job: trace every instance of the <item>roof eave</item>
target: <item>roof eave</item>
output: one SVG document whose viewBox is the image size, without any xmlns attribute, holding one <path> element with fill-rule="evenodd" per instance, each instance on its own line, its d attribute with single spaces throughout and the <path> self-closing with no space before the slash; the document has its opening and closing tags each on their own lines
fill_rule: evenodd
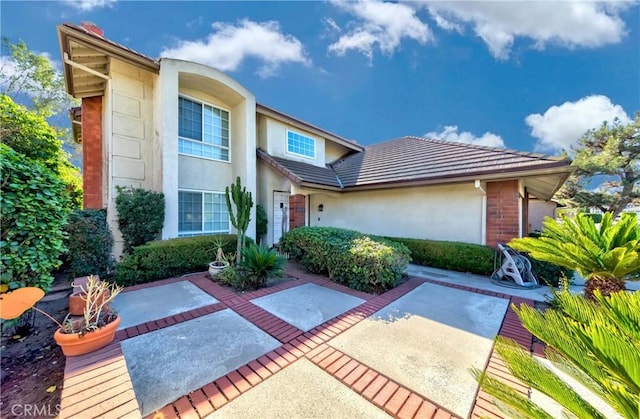
<svg viewBox="0 0 640 419">
<path fill-rule="evenodd" d="M 421 186 L 428 186 L 458 183 L 471 182 L 477 179 L 485 181 L 494 181 L 514 179 L 526 177 L 557 174 L 562 176 L 563 180 L 554 188 L 553 194 L 557 191 L 575 169 L 566 160 L 550 163 L 546 167 L 526 170 L 521 169 L 486 172 L 481 171 L 460 175 L 442 176 L 430 178 L 419 178 L 408 180 L 397 180 L 360 185 L 345 186 L 343 191 L 353 191 L 383 189 L 402 187 Z"/>
</svg>

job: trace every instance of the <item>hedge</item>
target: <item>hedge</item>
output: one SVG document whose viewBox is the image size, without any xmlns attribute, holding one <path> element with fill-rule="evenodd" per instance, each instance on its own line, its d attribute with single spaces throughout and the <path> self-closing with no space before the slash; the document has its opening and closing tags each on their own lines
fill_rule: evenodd
<svg viewBox="0 0 640 419">
<path fill-rule="evenodd" d="M 217 244 L 220 239 L 224 239 L 223 251 L 228 254 L 236 251 L 236 235 L 215 235 L 213 236 L 203 236 L 180 238 L 150 242 L 134 248 L 131 254 L 125 256 L 117 266 L 115 280 L 119 285 L 126 286 L 174 277 L 182 274 L 206 271 L 209 263 L 215 260 L 217 249 Z M 248 245 L 254 242 L 247 236 L 246 241 Z"/>
<path fill-rule="evenodd" d="M 496 251 L 492 248 L 488 246 L 458 242 L 441 241 L 417 239 L 405 238 L 395 238 L 389 237 L 388 239 L 404 244 L 410 251 L 413 262 L 420 265 L 487 276 L 491 275 L 494 270 L 494 256 Z"/>
<path fill-rule="evenodd" d="M 282 250 L 289 253 L 291 257 L 298 259 L 307 270 L 313 273 L 327 274 L 331 280 L 358 290 L 369 292 L 382 292 L 396 286 L 401 278 L 407 265 L 410 261 L 409 250 L 404 245 L 379 237 L 366 235 L 355 231 L 330 227 L 300 227 L 286 233 L 280 240 Z"/>
<path fill-rule="evenodd" d="M 390 238 L 388 239 L 402 243 L 411 251 L 411 257 L 416 264 L 438 268 L 487 276 L 491 275 L 494 271 L 494 259 L 497 251 L 488 246 L 457 242 L 439 241 L 403 238 Z M 573 277 L 573 272 L 548 262 L 539 261 L 527 254 L 522 254 L 530 260 L 533 272 L 537 277 L 541 285 L 558 286 L 559 278 L 564 275 L 568 278 Z"/>
<path fill-rule="evenodd" d="M 66 244 L 68 251 L 66 258 L 69 276 L 73 278 L 93 274 L 106 278 L 111 274 L 115 265 L 112 255 L 114 240 L 106 218 L 106 209 L 86 209 L 73 212 L 69 217 L 69 222 L 65 229 L 67 233 Z"/>
</svg>

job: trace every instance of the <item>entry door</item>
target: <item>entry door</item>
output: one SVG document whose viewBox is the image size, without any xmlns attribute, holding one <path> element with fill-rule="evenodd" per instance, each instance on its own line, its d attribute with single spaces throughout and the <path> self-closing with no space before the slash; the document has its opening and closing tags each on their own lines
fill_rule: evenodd
<svg viewBox="0 0 640 419">
<path fill-rule="evenodd" d="M 289 198 L 290 194 L 287 192 L 280 192 L 274 191 L 273 202 L 274 202 L 273 233 L 273 242 L 274 244 L 278 243 L 282 235 L 289 230 Z"/>
</svg>

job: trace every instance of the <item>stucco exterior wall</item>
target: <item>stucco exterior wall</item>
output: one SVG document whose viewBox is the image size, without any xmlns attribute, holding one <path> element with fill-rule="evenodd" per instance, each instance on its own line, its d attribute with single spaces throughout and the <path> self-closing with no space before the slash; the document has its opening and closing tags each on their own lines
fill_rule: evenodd
<svg viewBox="0 0 640 419">
<path fill-rule="evenodd" d="M 544 217 L 549 216 L 555 219 L 556 213 L 557 204 L 553 202 L 534 199 L 530 199 L 528 207 L 528 219 L 529 231 L 532 232 L 536 230 L 540 231 L 542 230 L 543 222 Z"/>
<path fill-rule="evenodd" d="M 154 111 L 153 94 L 156 75 L 112 58 L 110 66 L 110 81 L 105 92 L 104 127 L 106 151 L 107 192 L 107 217 L 115 239 L 115 254 L 120 255 L 122 251 L 123 239 L 117 227 L 117 212 L 115 207 L 116 187 L 121 186 L 141 187 L 152 190 L 158 190 L 159 182 L 153 181 L 160 176 L 160 170 L 154 162 Z"/>
<path fill-rule="evenodd" d="M 283 176 L 275 172 L 262 161 L 258 160 L 257 169 L 258 167 L 258 197 L 256 202 L 263 206 L 267 214 L 268 223 L 267 224 L 267 232 L 263 243 L 268 246 L 273 245 L 273 232 L 274 206 L 273 191 L 287 192 L 291 192 L 291 182 Z"/>
<path fill-rule="evenodd" d="M 166 203 L 166 215 L 162 235 L 164 239 L 178 237 L 178 189 L 191 189 L 215 192 L 224 192 L 226 186 L 235 181 L 236 176 L 240 176 L 242 184 L 256 197 L 256 124 L 255 97 L 241 85 L 226 75 L 212 68 L 198 64 L 175 59 L 161 59 L 161 65 L 159 83 L 156 94 L 163 104 L 155 110 L 160 116 L 156 129 L 162 145 L 163 179 L 163 187 Z M 230 112 L 230 162 L 225 162 L 185 155 L 178 155 L 178 99 L 181 94 L 222 108 Z M 253 238 L 255 234 L 255 206 L 252 211 L 251 221 L 246 233 Z M 235 232 L 231 225 L 230 232 Z"/>
<path fill-rule="evenodd" d="M 261 136 L 258 142 L 270 155 L 296 161 L 304 162 L 318 166 L 324 166 L 326 161 L 325 152 L 325 140 L 321 137 L 304 130 L 286 124 L 271 118 L 261 115 L 260 118 L 260 128 L 258 131 Z M 315 158 L 308 158 L 300 155 L 288 153 L 286 150 L 287 140 L 287 129 L 315 139 Z"/>
<path fill-rule="evenodd" d="M 325 163 L 331 163 L 348 154 L 351 150 L 348 148 L 339 144 L 326 140 L 325 143 Z"/>
<path fill-rule="evenodd" d="M 404 188 L 383 190 L 343 193 L 338 195 L 316 194 L 310 195 L 310 226 L 330 226 L 351 229 L 378 235 L 438 240 L 459 241 L 470 243 L 482 244 L 482 193 L 474 188 L 473 184 L 464 185 Z M 323 204 L 323 211 L 319 212 L 317 207 Z"/>
</svg>

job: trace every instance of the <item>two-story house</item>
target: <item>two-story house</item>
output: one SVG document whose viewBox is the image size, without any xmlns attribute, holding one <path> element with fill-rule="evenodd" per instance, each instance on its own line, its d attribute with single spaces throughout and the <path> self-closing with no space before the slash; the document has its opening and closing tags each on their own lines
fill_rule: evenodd
<svg viewBox="0 0 640 419">
<path fill-rule="evenodd" d="M 277 243 L 282 234 L 291 228 L 307 225 L 343 227 L 380 235 L 448 240 L 493 245 L 527 233 L 529 196 L 548 202 L 572 171 L 569 160 L 536 154 L 407 136 L 366 147 L 257 102 L 253 94 L 226 74 L 201 64 L 166 58 L 155 60 L 105 38 L 103 32 L 93 24 L 65 24 L 58 27 L 67 92 L 82 101 L 81 111 L 72 112 L 74 130 L 83 147 L 84 207 L 105 208 L 120 251 L 121 245 L 114 202 L 118 186 L 133 186 L 163 192 L 166 200 L 166 216 L 161 238 L 232 232 L 224 197 L 224 189 L 238 176 L 268 213 L 267 245 Z M 255 207 L 248 233 L 255 235 Z"/>
</svg>

